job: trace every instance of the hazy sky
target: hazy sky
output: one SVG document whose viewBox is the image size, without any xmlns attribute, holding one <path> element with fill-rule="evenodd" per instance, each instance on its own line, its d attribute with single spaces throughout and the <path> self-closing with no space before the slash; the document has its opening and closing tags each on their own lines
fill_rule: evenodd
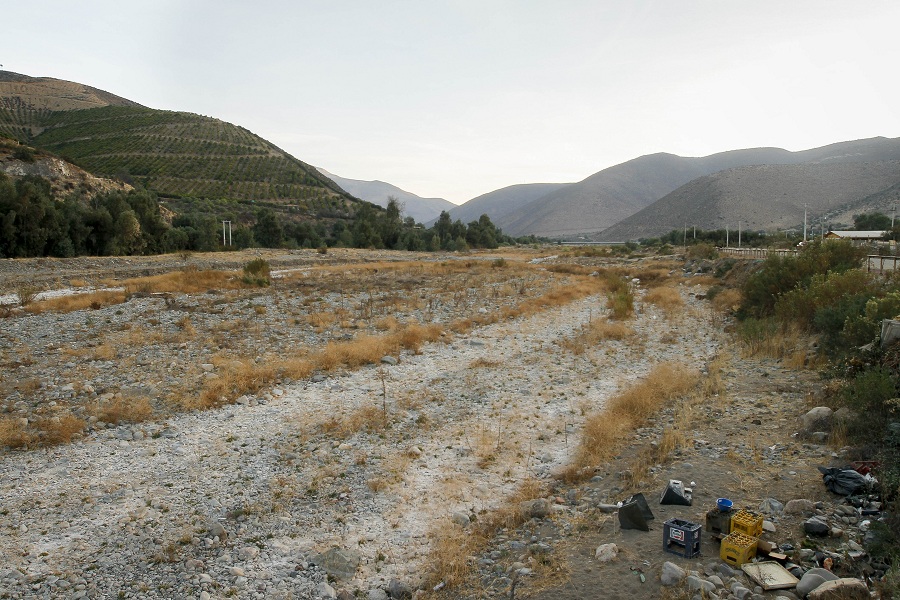
<svg viewBox="0 0 900 600">
<path fill-rule="evenodd" d="M 692 157 L 743 147 L 774 146 L 797 150 L 850 139 L 900 136 L 900 47 L 897 43 L 900 3 L 895 0 L 859 2 L 821 0 L 685 1 L 490 0 L 470 1 L 411 0 L 183 1 L 32 0 L 4 5 L 0 57 L 4 69 L 33 76 L 49 76 L 92 85 L 154 108 L 195 112 L 242 125 L 305 161 L 347 178 L 384 180 L 416 194 L 459 202 L 514 183 L 576 181 L 606 167 L 643 155 L 663 151 Z"/>
</svg>

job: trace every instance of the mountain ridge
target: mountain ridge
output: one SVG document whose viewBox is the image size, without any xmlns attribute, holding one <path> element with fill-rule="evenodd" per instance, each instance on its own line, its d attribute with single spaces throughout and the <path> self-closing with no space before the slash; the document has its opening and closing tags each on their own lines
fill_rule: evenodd
<svg viewBox="0 0 900 600">
<path fill-rule="evenodd" d="M 416 222 L 423 223 L 435 220 L 443 210 L 450 211 L 457 206 L 448 200 L 441 198 L 426 198 L 407 191 L 387 182 L 376 180 L 367 181 L 343 177 L 332 173 L 321 167 L 316 167 L 318 171 L 333 181 L 344 190 L 353 196 L 383 207 L 387 207 L 389 198 L 394 197 L 403 205 L 403 214 L 413 217 Z"/>
</svg>

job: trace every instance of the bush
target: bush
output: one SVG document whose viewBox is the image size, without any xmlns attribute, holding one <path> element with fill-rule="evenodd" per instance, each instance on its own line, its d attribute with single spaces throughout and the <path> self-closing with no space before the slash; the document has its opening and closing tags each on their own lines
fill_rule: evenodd
<svg viewBox="0 0 900 600">
<path fill-rule="evenodd" d="M 741 309 L 742 316 L 761 317 L 769 316 L 775 313 L 775 306 L 781 296 L 798 287 L 807 288 L 815 275 L 838 274 L 858 267 L 866 252 L 865 248 L 857 248 L 846 242 L 813 240 L 797 257 L 772 255 L 766 260 L 761 269 L 748 278 L 742 289 L 744 300 Z"/>
<path fill-rule="evenodd" d="M 699 243 L 689 246 L 686 250 L 686 257 L 689 259 L 713 259 L 717 257 L 716 247 L 710 243 Z"/>
<path fill-rule="evenodd" d="M 242 280 L 245 284 L 263 287 L 270 285 L 271 281 L 270 276 L 271 272 L 270 265 L 265 259 L 257 258 L 247 263 L 243 268 L 244 275 Z"/>
<path fill-rule="evenodd" d="M 13 158 L 27 163 L 31 163 L 35 162 L 35 156 L 34 151 L 30 148 L 21 146 L 15 150 L 12 155 Z"/>
<path fill-rule="evenodd" d="M 877 367 L 859 373 L 842 388 L 840 395 L 841 402 L 859 415 L 859 421 L 860 433 L 871 440 L 874 430 L 885 428 L 894 407 L 889 401 L 896 398 L 897 392 L 894 378 L 888 370 L 881 367 Z"/>
</svg>

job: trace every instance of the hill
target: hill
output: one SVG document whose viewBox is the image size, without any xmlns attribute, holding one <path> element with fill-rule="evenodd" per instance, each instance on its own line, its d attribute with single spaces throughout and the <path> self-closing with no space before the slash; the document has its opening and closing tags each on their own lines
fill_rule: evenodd
<svg viewBox="0 0 900 600">
<path fill-rule="evenodd" d="M 192 197 L 243 203 L 251 211 L 260 206 L 275 207 L 296 219 L 348 217 L 354 213 L 357 201 L 318 171 L 244 128 L 216 119 L 190 113 L 150 109 L 128 100 L 81 84 L 46 78 L 36 78 L 0 71 L 0 132 L 62 156 L 96 175 L 136 182 L 159 195 L 172 198 Z"/>
<path fill-rule="evenodd" d="M 394 197 L 403 205 L 403 215 L 412 217 L 417 223 L 424 223 L 436 219 L 442 211 L 450 211 L 457 206 L 449 201 L 442 198 L 424 198 L 383 181 L 368 181 L 345 178 L 331 173 L 319 167 L 318 171 L 328 177 L 349 194 L 382 207 L 387 207 L 389 198 Z"/>
<path fill-rule="evenodd" d="M 66 195 L 74 193 L 88 200 L 98 193 L 130 190 L 131 186 L 119 181 L 96 177 L 73 164 L 51 154 L 22 145 L 12 140 L 0 136 L 0 172 L 14 180 L 24 177 L 39 177 L 48 181 L 53 198 L 62 200 Z"/>
<path fill-rule="evenodd" d="M 522 207 L 547 194 L 557 190 L 569 184 L 561 183 L 534 183 L 532 184 L 520 184 L 509 186 L 481 195 L 453 208 L 449 212 L 452 220 L 459 220 L 466 223 L 479 219 L 482 214 L 487 214 L 495 223 L 506 215 Z"/>
<path fill-rule="evenodd" d="M 605 242 L 633 240 L 658 236 L 685 226 L 711 230 L 728 227 L 736 231 L 739 223 L 744 230 L 775 230 L 802 226 L 805 204 L 807 208 L 809 224 L 819 222 L 823 225 L 852 222 L 852 214 L 884 209 L 887 203 L 896 198 L 900 180 L 900 160 L 864 162 L 824 161 L 794 165 L 759 165 L 729 169 L 695 179 L 642 210 L 591 238 Z"/>
<path fill-rule="evenodd" d="M 597 232 L 610 227 L 693 180 L 726 169 L 756 165 L 780 165 L 884 161 L 900 159 L 900 139 L 873 138 L 839 143 L 797 152 L 776 148 L 761 148 L 734 150 L 701 157 L 685 157 L 664 153 L 643 156 L 603 170 L 578 183 L 572 184 L 543 196 L 494 221 L 510 235 L 532 234 L 550 237 L 570 238 Z M 669 222 L 667 231 L 673 227 Z"/>
</svg>

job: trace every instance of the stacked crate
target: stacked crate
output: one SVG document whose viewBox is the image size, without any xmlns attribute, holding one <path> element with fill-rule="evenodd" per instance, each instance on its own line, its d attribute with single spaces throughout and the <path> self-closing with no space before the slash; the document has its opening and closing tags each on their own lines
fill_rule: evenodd
<svg viewBox="0 0 900 600">
<path fill-rule="evenodd" d="M 759 538 L 762 533 L 762 515 L 743 509 L 736 512 L 731 519 L 730 533 L 722 541 L 720 552 L 720 558 L 725 562 L 733 566 L 738 567 L 742 564 L 749 562 L 756 554 Z"/>
</svg>

